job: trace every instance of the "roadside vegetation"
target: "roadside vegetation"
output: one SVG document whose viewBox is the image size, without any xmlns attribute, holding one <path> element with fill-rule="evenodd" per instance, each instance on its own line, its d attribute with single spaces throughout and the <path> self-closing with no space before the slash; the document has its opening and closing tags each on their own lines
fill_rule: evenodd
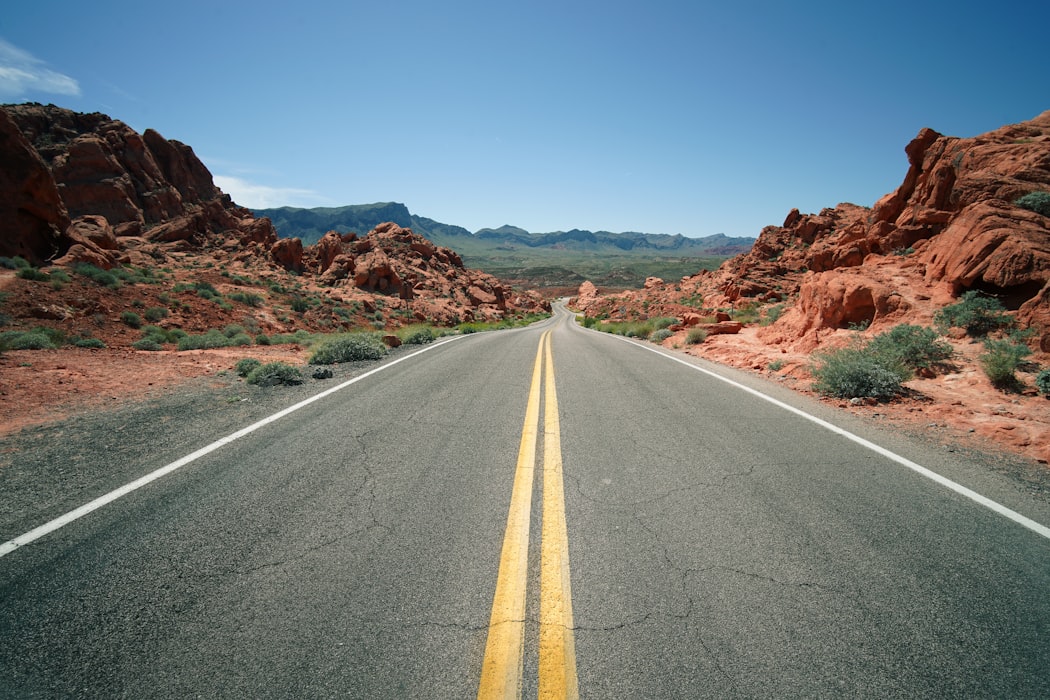
<svg viewBox="0 0 1050 700">
<path fill-rule="evenodd" d="M 945 365 L 953 356 L 953 348 L 931 328 L 907 324 L 902 324 L 865 342 L 858 339 L 843 348 L 815 355 L 816 362 L 811 370 L 815 379 L 814 388 L 824 395 L 843 399 L 864 398 L 887 400 L 902 392 L 902 383 L 913 377 L 917 371 L 930 371 Z"/>
</svg>

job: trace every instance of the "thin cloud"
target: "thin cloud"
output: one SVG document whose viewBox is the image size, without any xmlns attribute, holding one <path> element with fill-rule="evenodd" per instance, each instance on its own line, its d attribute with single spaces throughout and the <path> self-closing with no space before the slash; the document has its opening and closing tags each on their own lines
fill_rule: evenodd
<svg viewBox="0 0 1050 700">
<path fill-rule="evenodd" d="M 45 62 L 0 38 L 0 98 L 20 98 L 34 92 L 76 96 L 81 94 L 80 86 L 75 79 L 47 68 Z"/>
<path fill-rule="evenodd" d="M 231 197 L 234 202 L 245 207 L 256 209 L 274 208 L 284 206 L 294 206 L 307 208 L 321 205 L 324 198 L 312 191 L 303 189 L 271 187 L 250 182 L 237 177 L 220 175 L 214 175 L 213 180 L 220 189 Z"/>
</svg>

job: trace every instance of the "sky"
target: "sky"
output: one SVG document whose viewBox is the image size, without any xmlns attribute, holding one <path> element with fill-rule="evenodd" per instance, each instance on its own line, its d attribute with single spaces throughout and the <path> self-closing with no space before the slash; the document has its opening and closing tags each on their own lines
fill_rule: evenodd
<svg viewBox="0 0 1050 700">
<path fill-rule="evenodd" d="M 901 183 L 908 167 L 904 147 L 924 127 L 966 138 L 1032 118 L 1050 108 L 1050 59 L 1046 39 L 1050 2 L 1022 0 L 1006 5 L 957 1 L 834 2 L 549 0 L 522 2 L 445 0 L 150 2 L 54 0 L 10 3 L 0 15 L 0 103 L 37 101 L 84 112 L 103 112 L 141 132 L 148 128 L 191 146 L 224 191 L 245 207 L 313 207 L 397 201 L 416 214 L 474 231 L 509 224 L 535 232 L 578 229 L 756 237 L 765 225 L 781 224 L 792 207 L 812 213 L 844 201 L 869 206 Z"/>
</svg>

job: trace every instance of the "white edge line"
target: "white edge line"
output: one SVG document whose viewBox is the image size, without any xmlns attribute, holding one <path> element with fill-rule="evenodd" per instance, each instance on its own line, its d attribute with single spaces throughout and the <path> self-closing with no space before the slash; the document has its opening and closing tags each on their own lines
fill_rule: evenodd
<svg viewBox="0 0 1050 700">
<path fill-rule="evenodd" d="M 304 407 L 395 365 L 448 343 L 468 336 L 457 336 L 430 345 L 418 351 L 391 361 L 299 402 L 201 448 L 194 452 L 141 477 L 0 545 L 0 557 L 4 556 L 134 491 L 206 455 Z"/>
<path fill-rule="evenodd" d="M 908 459 L 842 428 L 745 385 L 677 357 L 620 336 L 603 334 L 622 341 L 640 349 L 646 350 L 710 376 L 799 416 L 881 455 L 985 507 L 1050 540 L 1050 527 L 1045 526 L 1007 507 Z"/>
</svg>

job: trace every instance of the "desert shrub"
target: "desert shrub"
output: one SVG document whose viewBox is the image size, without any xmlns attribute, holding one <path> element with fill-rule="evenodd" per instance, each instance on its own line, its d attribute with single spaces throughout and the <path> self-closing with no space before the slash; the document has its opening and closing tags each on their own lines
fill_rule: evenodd
<svg viewBox="0 0 1050 700">
<path fill-rule="evenodd" d="M 587 316 L 578 316 L 577 318 L 580 322 L 583 327 L 588 328 L 592 328 L 598 323 L 599 319 L 593 316 Z"/>
<path fill-rule="evenodd" d="M 460 323 L 457 327 L 461 334 L 470 334 L 480 332 L 484 329 L 478 324 L 468 323 Z"/>
<path fill-rule="evenodd" d="M 405 344 L 427 344 L 432 342 L 436 339 L 433 330 L 429 327 L 424 327 L 409 329 L 401 340 Z"/>
<path fill-rule="evenodd" d="M 754 323 L 760 321 L 760 312 L 757 304 L 753 303 L 749 303 L 744 306 L 731 312 L 731 316 L 733 320 L 743 323 Z"/>
<path fill-rule="evenodd" d="M 321 344 L 313 353 L 309 360 L 309 364 L 328 364 L 379 359 L 386 354 L 386 348 L 380 339 L 370 334 L 359 333 L 341 336 Z"/>
<path fill-rule="evenodd" d="M 282 362 L 271 362 L 255 368 L 246 376 L 246 381 L 251 384 L 267 387 L 281 384 L 290 385 L 295 385 L 303 383 L 302 373 L 297 368 Z"/>
<path fill-rule="evenodd" d="M 133 349 L 145 351 L 159 351 L 163 349 L 163 345 L 153 337 L 144 337 L 131 344 Z"/>
<path fill-rule="evenodd" d="M 1041 394 L 1049 398 L 1050 398 L 1050 368 L 1039 371 L 1035 379 L 1035 383 L 1037 388 Z"/>
<path fill-rule="evenodd" d="M 300 313 L 308 311 L 311 305 L 307 300 L 300 297 L 294 297 L 291 302 L 291 307 L 292 311 Z"/>
<path fill-rule="evenodd" d="M 660 343 L 673 335 L 673 334 L 668 328 L 662 328 L 653 331 L 649 337 L 650 342 Z"/>
<path fill-rule="evenodd" d="M 999 300 L 983 294 L 976 290 L 969 290 L 962 295 L 959 302 L 942 308 L 936 312 L 934 319 L 939 328 L 946 329 L 952 327 L 964 328 L 969 336 L 978 337 L 986 335 L 990 332 L 1009 325 L 1012 321 Z"/>
<path fill-rule="evenodd" d="M 241 303 L 251 307 L 258 307 L 262 305 L 264 301 L 263 297 L 257 294 L 241 292 L 234 292 L 228 295 L 228 298 L 234 301 Z"/>
<path fill-rule="evenodd" d="M 137 329 L 142 326 L 142 319 L 137 313 L 129 311 L 125 311 L 120 314 L 120 319 L 123 323 L 131 328 Z"/>
<path fill-rule="evenodd" d="M 34 281 L 48 281 L 50 278 L 48 274 L 36 268 L 27 266 L 19 269 L 15 275 L 19 278 Z"/>
<path fill-rule="evenodd" d="M 867 345 L 867 350 L 890 364 L 901 363 L 913 370 L 928 368 L 943 363 L 953 356 L 953 348 L 945 341 L 939 340 L 937 332 L 931 328 L 907 324 L 902 324 L 872 338 Z"/>
<path fill-rule="evenodd" d="M 20 256 L 11 257 L 3 256 L 0 259 L 0 267 L 8 269 L 18 270 L 30 267 L 30 263 Z"/>
<path fill-rule="evenodd" d="M 783 368 L 785 364 L 783 360 L 778 359 L 772 361 L 767 364 L 767 369 L 774 372 L 778 372 Z"/>
<path fill-rule="evenodd" d="M 31 350 L 54 349 L 58 346 L 41 328 L 31 331 L 8 331 L 0 334 L 0 350 Z"/>
<path fill-rule="evenodd" d="M 271 345 L 271 341 L 270 337 L 263 333 L 261 333 L 255 336 L 255 343 L 259 345 L 266 346 Z"/>
<path fill-rule="evenodd" d="M 186 350 L 203 349 L 227 347 L 230 345 L 230 339 L 220 331 L 216 329 L 212 329 L 201 335 L 188 335 L 179 339 L 177 346 L 178 350 L 182 351 Z"/>
<path fill-rule="evenodd" d="M 811 370 L 815 378 L 814 387 L 822 394 L 838 398 L 855 398 L 868 397 L 878 399 L 888 399 L 896 395 L 901 389 L 901 384 L 911 374 L 903 364 L 877 355 L 864 346 L 852 345 L 847 347 L 817 355 L 818 364 Z"/>
<path fill-rule="evenodd" d="M 253 358 L 244 358 L 237 362 L 234 368 L 238 376 L 242 377 L 246 377 L 263 364 L 257 359 Z"/>
<path fill-rule="evenodd" d="M 1024 358 L 1031 354 L 1031 350 L 1026 345 L 1007 339 L 986 339 L 984 343 L 985 351 L 977 358 L 986 375 L 995 387 L 1003 389 L 1014 388 L 1018 385 L 1016 371 Z"/>
<path fill-rule="evenodd" d="M 1037 191 L 1024 195 L 1013 202 L 1015 205 L 1038 213 L 1044 216 L 1050 217 L 1050 193 L 1041 191 Z"/>
<path fill-rule="evenodd" d="M 231 338 L 239 334 L 243 334 L 247 331 L 245 329 L 242 325 L 236 324 L 229 324 L 223 329 L 223 333 L 226 337 Z"/>
<path fill-rule="evenodd" d="M 74 338 L 70 341 L 73 346 L 84 348 L 100 349 L 106 347 L 105 343 L 100 339 L 91 337 L 81 337 L 83 336 Z"/>
<path fill-rule="evenodd" d="M 100 285 L 115 289 L 121 287 L 121 281 L 116 274 L 102 269 L 89 263 L 80 262 L 75 264 L 73 268 L 74 273 L 87 278 Z"/>
<path fill-rule="evenodd" d="M 774 323 L 779 319 L 783 312 L 785 307 L 786 306 L 782 303 L 768 307 L 765 311 L 765 313 L 760 322 L 760 325 L 770 325 Z"/>
<path fill-rule="evenodd" d="M 649 320 L 654 330 L 661 330 L 666 329 L 677 323 L 677 319 L 672 317 L 657 317 Z"/>
<path fill-rule="evenodd" d="M 702 328 L 691 328 L 686 337 L 686 343 L 690 345 L 702 344 L 706 339 L 708 335 L 707 330 Z"/>
<path fill-rule="evenodd" d="M 242 332 L 228 337 L 228 345 L 233 347 L 240 346 L 247 346 L 252 344 L 252 337 L 244 332 Z"/>
<path fill-rule="evenodd" d="M 165 307 L 150 307 L 144 312 L 144 316 L 147 321 L 154 323 L 163 319 L 169 315 L 169 310 Z"/>
</svg>

